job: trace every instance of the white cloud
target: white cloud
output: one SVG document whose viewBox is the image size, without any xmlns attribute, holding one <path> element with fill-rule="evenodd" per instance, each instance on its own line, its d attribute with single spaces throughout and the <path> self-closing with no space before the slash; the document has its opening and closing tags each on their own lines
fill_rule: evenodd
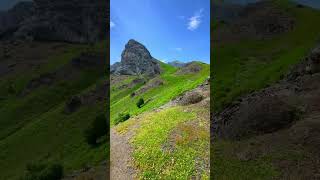
<svg viewBox="0 0 320 180">
<path fill-rule="evenodd" d="M 177 51 L 182 51 L 183 49 L 179 47 L 174 49 Z"/>
<path fill-rule="evenodd" d="M 164 63 L 167 63 L 167 61 L 168 60 L 164 59 L 159 60 Z"/>
<path fill-rule="evenodd" d="M 197 29 L 201 23 L 201 21 L 203 9 L 201 9 L 195 13 L 194 16 L 193 16 L 190 18 L 189 19 L 188 25 L 188 29 L 192 31 Z"/>
<path fill-rule="evenodd" d="M 115 23 L 112 21 L 110 21 L 110 28 L 111 28 L 115 27 Z"/>
</svg>

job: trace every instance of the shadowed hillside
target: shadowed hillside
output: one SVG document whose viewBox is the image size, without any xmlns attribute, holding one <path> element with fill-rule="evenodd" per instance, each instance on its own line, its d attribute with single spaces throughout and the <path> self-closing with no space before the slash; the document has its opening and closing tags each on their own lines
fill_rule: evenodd
<svg viewBox="0 0 320 180">
<path fill-rule="evenodd" d="M 76 14 L 80 11 L 72 10 L 74 1 L 68 1 L 68 8 L 62 8 L 65 4 L 51 4 L 50 9 L 45 8 L 46 1 L 35 1 L 31 3 L 20 3 L 0 17 L 0 23 L 6 24 L 0 28 L 0 79 L 0 149 L 0 167 L 1 171 L 0 179 L 27 179 L 48 178 L 50 174 L 61 176 L 76 176 L 80 172 L 90 171 L 96 166 L 104 166 L 100 176 L 107 177 L 107 167 L 108 149 L 107 127 L 103 130 L 104 134 L 95 141 L 94 146 L 88 143 L 88 129 L 95 126 L 96 119 L 103 119 L 103 125 L 107 125 L 107 118 L 106 106 L 108 89 L 106 69 L 107 65 L 106 43 L 105 36 L 99 36 L 95 39 L 87 39 L 84 30 L 82 36 L 85 41 L 81 44 L 68 43 L 64 41 L 75 42 L 65 38 L 79 36 L 70 36 L 73 31 L 71 27 L 76 26 L 75 16 L 71 16 L 70 13 Z M 59 34 L 50 34 L 49 29 L 56 31 L 62 28 L 67 28 Z M 52 18 L 50 22 L 46 22 L 48 17 L 46 11 L 51 14 L 50 18 L 59 16 L 60 18 Z M 16 20 L 11 24 L 5 23 L 12 18 Z M 17 35 L 22 32 L 27 34 L 23 37 Z M 107 15 L 100 14 L 103 20 Z M 98 15 L 91 13 L 89 17 Z M 33 15 L 24 15 L 30 12 Z"/>
<path fill-rule="evenodd" d="M 317 78 L 319 57 L 317 47 L 320 36 L 320 25 L 313 23 L 320 20 L 320 11 L 284 0 L 282 1 L 264 1 L 246 6 L 236 19 L 229 22 L 219 22 L 214 25 L 212 32 L 215 37 L 212 43 L 216 45 L 211 52 L 214 59 L 212 75 L 214 77 L 212 89 L 214 101 L 214 111 L 211 122 L 212 139 L 213 141 L 211 158 L 213 166 L 213 177 L 219 179 L 293 179 L 316 179 L 319 172 L 318 154 L 314 150 L 319 142 L 315 132 L 318 127 L 319 118 L 317 114 L 318 110 L 316 103 L 319 82 Z"/>
</svg>

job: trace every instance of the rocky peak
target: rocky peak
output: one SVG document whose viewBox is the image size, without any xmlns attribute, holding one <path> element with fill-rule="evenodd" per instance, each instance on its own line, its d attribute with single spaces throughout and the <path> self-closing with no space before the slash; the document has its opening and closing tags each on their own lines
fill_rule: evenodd
<svg viewBox="0 0 320 180">
<path fill-rule="evenodd" d="M 138 42 L 132 39 L 128 41 L 128 42 L 125 46 L 125 48 L 122 53 L 121 56 L 121 62 L 119 63 L 114 64 L 111 68 L 111 73 L 127 75 L 135 75 L 144 74 L 153 75 L 160 74 L 160 68 L 159 61 L 152 57 L 150 53 L 145 46 Z"/>
</svg>

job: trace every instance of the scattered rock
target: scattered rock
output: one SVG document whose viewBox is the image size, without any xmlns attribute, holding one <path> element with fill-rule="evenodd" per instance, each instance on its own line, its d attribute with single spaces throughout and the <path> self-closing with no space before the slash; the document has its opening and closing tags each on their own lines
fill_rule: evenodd
<svg viewBox="0 0 320 180">
<path fill-rule="evenodd" d="M 187 65 L 183 67 L 175 73 L 178 75 L 191 74 L 196 73 L 200 71 L 201 71 L 202 67 L 197 63 L 193 62 L 192 63 L 188 63 Z"/>
<path fill-rule="evenodd" d="M 198 92 L 194 91 L 190 92 L 188 92 L 186 93 L 177 100 L 178 104 L 182 105 L 186 105 L 195 104 L 203 100 L 203 96 Z"/>
<path fill-rule="evenodd" d="M 66 104 L 65 109 L 65 113 L 70 114 L 74 112 L 79 109 L 82 104 L 82 100 L 81 97 L 77 96 L 73 96 Z"/>
<path fill-rule="evenodd" d="M 94 104 L 98 102 L 106 102 L 107 100 L 107 94 L 109 90 L 109 88 L 108 81 L 106 81 L 101 84 L 96 86 L 96 88 L 90 91 L 83 94 L 71 97 L 71 99 L 66 103 L 65 110 L 66 113 L 69 114 L 76 112 L 81 106 L 89 106 Z"/>
<path fill-rule="evenodd" d="M 124 84 L 118 87 L 119 90 L 126 88 L 130 88 L 129 89 L 134 87 L 139 84 L 144 83 L 145 83 L 145 79 L 141 78 L 137 78 L 135 79 L 128 84 Z"/>
<path fill-rule="evenodd" d="M 48 86 L 52 84 L 56 81 L 57 73 L 55 72 L 51 73 L 47 73 L 39 75 L 41 76 L 35 78 L 30 81 L 24 89 L 21 94 L 22 96 L 26 95 L 35 89 L 36 89 L 42 86 Z"/>
<path fill-rule="evenodd" d="M 142 93 L 146 92 L 151 89 L 156 88 L 164 84 L 163 80 L 159 78 L 156 78 L 151 80 L 143 86 L 135 92 L 134 91 L 134 96 L 132 93 L 132 97 L 138 95 L 142 94 Z"/>
</svg>

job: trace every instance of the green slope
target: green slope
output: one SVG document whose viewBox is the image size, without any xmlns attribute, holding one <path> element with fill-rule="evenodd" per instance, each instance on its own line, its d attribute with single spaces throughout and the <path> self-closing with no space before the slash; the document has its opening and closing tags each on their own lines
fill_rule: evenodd
<svg viewBox="0 0 320 180">
<path fill-rule="evenodd" d="M 64 113 L 65 105 L 68 100 L 73 96 L 86 92 L 107 79 L 104 71 L 99 71 L 93 68 L 85 68 L 75 72 L 71 79 L 60 78 L 50 85 L 37 88 L 25 96 L 20 95 L 24 87 L 33 79 L 43 74 L 54 72 L 69 66 L 72 59 L 80 55 L 80 53 L 88 50 L 88 47 L 81 45 L 73 45 L 69 44 L 63 51 L 49 57 L 45 60 L 48 62 L 43 64 L 37 69 L 25 69 L 16 73 L 6 76 L 1 80 L 0 87 L 0 93 L 2 98 L 0 109 L 0 167 L 1 171 L 0 175 L 0 179 L 16 179 L 22 176 L 28 163 L 41 161 L 59 163 L 64 167 L 66 174 L 74 170 L 78 170 L 88 165 L 95 165 L 101 162 L 107 158 L 106 141 L 98 147 L 93 148 L 88 145 L 85 140 L 83 131 L 89 126 L 96 116 L 105 112 L 106 104 L 101 102 L 89 106 L 83 105 L 75 112 L 71 114 Z M 104 52 L 105 43 L 101 43 L 89 48 L 92 53 Z M 15 89 L 15 93 L 8 94 L 7 88 L 11 84 Z"/>
<path fill-rule="evenodd" d="M 212 69 L 212 75 L 214 78 L 212 85 L 214 100 L 214 110 L 219 111 L 233 100 L 239 96 L 264 87 L 280 79 L 288 70 L 293 65 L 299 62 L 314 46 L 318 41 L 320 37 L 320 25 L 313 22 L 318 22 L 320 18 L 320 12 L 316 10 L 308 8 L 298 8 L 296 5 L 285 0 L 280 1 L 274 1 L 280 8 L 284 9 L 295 18 L 295 26 L 293 30 L 287 33 L 278 35 L 270 39 L 262 40 L 242 40 L 232 43 L 217 43 L 213 42 L 213 47 L 211 53 L 213 58 Z M 212 34 L 215 35 L 215 28 L 212 28 Z"/>
<path fill-rule="evenodd" d="M 133 79 L 138 77 L 128 77 L 127 79 L 116 84 L 111 84 L 111 105 L 110 109 L 111 117 L 111 124 L 114 124 L 114 120 L 118 117 L 118 113 L 127 112 L 134 116 L 158 107 L 168 102 L 184 92 L 194 88 L 198 85 L 204 82 L 206 78 L 208 78 L 210 70 L 209 65 L 197 62 L 202 68 L 200 72 L 193 74 L 194 73 L 189 74 L 179 75 L 175 74 L 178 69 L 172 66 L 162 63 L 161 64 L 162 71 L 163 71 L 159 77 L 165 83 L 157 88 L 153 88 L 145 92 L 138 96 L 132 97 L 129 95 L 143 86 L 143 84 L 138 84 L 134 87 L 129 89 L 126 88 L 119 91 L 116 87 L 124 83 L 130 83 Z M 146 101 L 149 101 L 141 108 L 137 108 L 136 104 L 141 97 Z"/>
<path fill-rule="evenodd" d="M 130 94 L 136 92 L 145 87 L 143 83 L 137 84 L 130 88 L 126 88 L 119 91 L 118 87 L 124 84 L 130 84 L 137 76 L 130 76 L 117 83 L 111 84 L 111 122 L 119 133 L 125 133 L 136 125 L 139 126 L 131 140 L 134 150 L 132 154 L 135 166 L 139 172 L 138 177 L 142 179 L 189 179 L 192 177 L 199 177 L 202 179 L 209 179 L 209 168 L 206 168 L 209 161 L 209 146 L 210 142 L 209 123 L 209 106 L 196 105 L 171 107 L 160 111 L 152 111 L 165 104 L 176 97 L 189 90 L 193 89 L 204 82 L 208 78 L 210 71 L 209 65 L 199 62 L 195 62 L 202 68 L 198 73 L 182 74 L 177 73 L 180 69 L 174 67 L 163 63 L 161 63 L 162 72 L 159 76 L 149 80 L 146 84 L 156 79 L 161 79 L 164 84 L 152 88 L 137 96 L 131 98 Z M 130 119 L 117 125 L 113 124 L 118 115 L 123 112 L 131 113 Z M 166 152 L 163 148 L 166 143 L 176 142 L 172 146 L 175 150 Z M 136 102 L 142 97 L 147 103 L 141 108 L 136 107 Z"/>
<path fill-rule="evenodd" d="M 300 9 L 294 4 L 285 0 L 281 0 L 272 2 L 292 15 L 295 19 L 295 26 L 293 30 L 287 33 L 278 35 L 270 39 L 263 40 L 243 40 L 231 43 L 213 43 L 214 45 L 211 54 L 214 60 L 212 64 L 212 71 L 211 73 L 214 78 L 211 88 L 214 99 L 214 108 L 215 112 L 219 112 L 234 100 L 241 96 L 260 89 L 274 83 L 283 77 L 289 70 L 294 65 L 301 61 L 319 41 L 320 35 L 320 24 L 314 22 L 320 22 L 320 11 L 305 7 Z M 243 155 L 251 157 L 250 159 L 242 160 L 240 152 L 259 152 L 259 142 L 267 141 L 268 137 L 263 136 L 237 141 L 238 142 L 217 139 L 212 146 L 211 162 L 213 166 L 212 176 L 216 179 L 230 179 L 234 180 L 249 179 L 272 179 L 281 176 L 281 171 L 278 166 L 274 166 L 274 162 L 280 162 L 281 158 L 293 160 L 296 163 L 303 158 L 302 151 L 296 149 L 292 149 L 286 145 L 280 146 L 271 153 L 259 156 L 254 154 L 250 155 Z M 212 33 L 214 36 L 215 30 L 213 27 Z M 257 148 L 251 151 L 247 148 Z"/>
</svg>

